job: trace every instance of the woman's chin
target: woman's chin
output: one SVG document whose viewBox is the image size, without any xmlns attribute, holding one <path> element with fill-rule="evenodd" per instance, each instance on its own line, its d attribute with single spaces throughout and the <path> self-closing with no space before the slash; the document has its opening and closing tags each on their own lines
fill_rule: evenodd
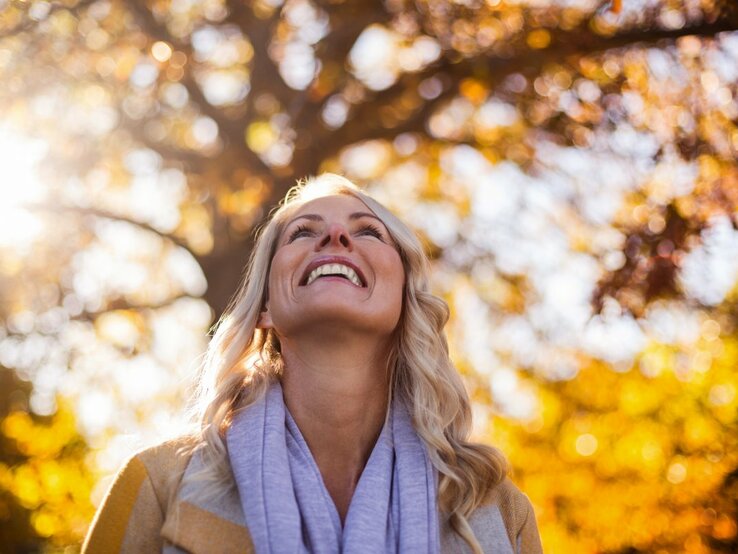
<svg viewBox="0 0 738 554">
<path fill-rule="evenodd" d="M 369 314 L 354 303 L 346 302 L 337 299 L 332 303 L 323 305 L 316 303 L 301 312 L 299 320 L 294 320 L 288 325 L 282 326 L 287 335 L 314 336 L 319 338 L 331 336 L 348 338 L 352 335 L 364 335 L 382 336 L 392 334 L 399 319 L 399 313 L 377 313 Z"/>
</svg>

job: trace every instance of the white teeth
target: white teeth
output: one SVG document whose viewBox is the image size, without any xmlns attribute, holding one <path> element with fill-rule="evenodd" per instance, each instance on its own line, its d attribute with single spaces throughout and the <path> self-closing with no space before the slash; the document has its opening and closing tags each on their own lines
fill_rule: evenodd
<svg viewBox="0 0 738 554">
<path fill-rule="evenodd" d="M 306 283 L 307 286 L 322 275 L 344 275 L 355 285 L 361 287 L 362 284 L 355 271 L 351 268 L 342 264 L 325 264 L 313 270 L 310 274 Z"/>
</svg>

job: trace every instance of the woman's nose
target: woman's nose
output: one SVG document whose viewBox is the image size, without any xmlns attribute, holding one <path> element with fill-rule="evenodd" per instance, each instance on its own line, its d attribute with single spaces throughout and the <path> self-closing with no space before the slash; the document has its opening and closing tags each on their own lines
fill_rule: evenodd
<svg viewBox="0 0 738 554">
<path fill-rule="evenodd" d="M 327 228 L 324 235 L 320 240 L 318 245 L 320 249 L 330 245 L 337 246 L 342 246 L 345 248 L 352 249 L 352 241 L 350 235 L 345 227 L 338 223 L 331 223 Z"/>
</svg>

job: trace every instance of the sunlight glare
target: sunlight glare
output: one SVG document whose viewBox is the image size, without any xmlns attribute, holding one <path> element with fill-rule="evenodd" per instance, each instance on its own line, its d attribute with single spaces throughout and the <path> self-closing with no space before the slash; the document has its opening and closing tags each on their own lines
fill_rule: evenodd
<svg viewBox="0 0 738 554">
<path fill-rule="evenodd" d="M 38 215 L 31 212 L 28 207 L 29 204 L 43 201 L 47 191 L 38 178 L 37 165 L 46 153 L 48 146 L 42 141 L 22 136 L 7 126 L 0 125 L 0 166 L 4 175 L 0 182 L 0 247 L 9 247 L 20 248 L 27 247 L 42 231 L 43 225 Z"/>
</svg>

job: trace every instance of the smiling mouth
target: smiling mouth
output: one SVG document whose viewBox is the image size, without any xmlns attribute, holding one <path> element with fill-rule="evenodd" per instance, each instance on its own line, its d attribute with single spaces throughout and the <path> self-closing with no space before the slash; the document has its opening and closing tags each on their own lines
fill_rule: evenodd
<svg viewBox="0 0 738 554">
<path fill-rule="evenodd" d="M 305 286 L 309 285 L 318 279 L 324 277 L 338 277 L 350 282 L 355 286 L 363 288 L 365 285 L 354 269 L 344 264 L 333 263 L 331 264 L 324 264 L 314 269 L 308 276 L 304 283 Z"/>
</svg>

